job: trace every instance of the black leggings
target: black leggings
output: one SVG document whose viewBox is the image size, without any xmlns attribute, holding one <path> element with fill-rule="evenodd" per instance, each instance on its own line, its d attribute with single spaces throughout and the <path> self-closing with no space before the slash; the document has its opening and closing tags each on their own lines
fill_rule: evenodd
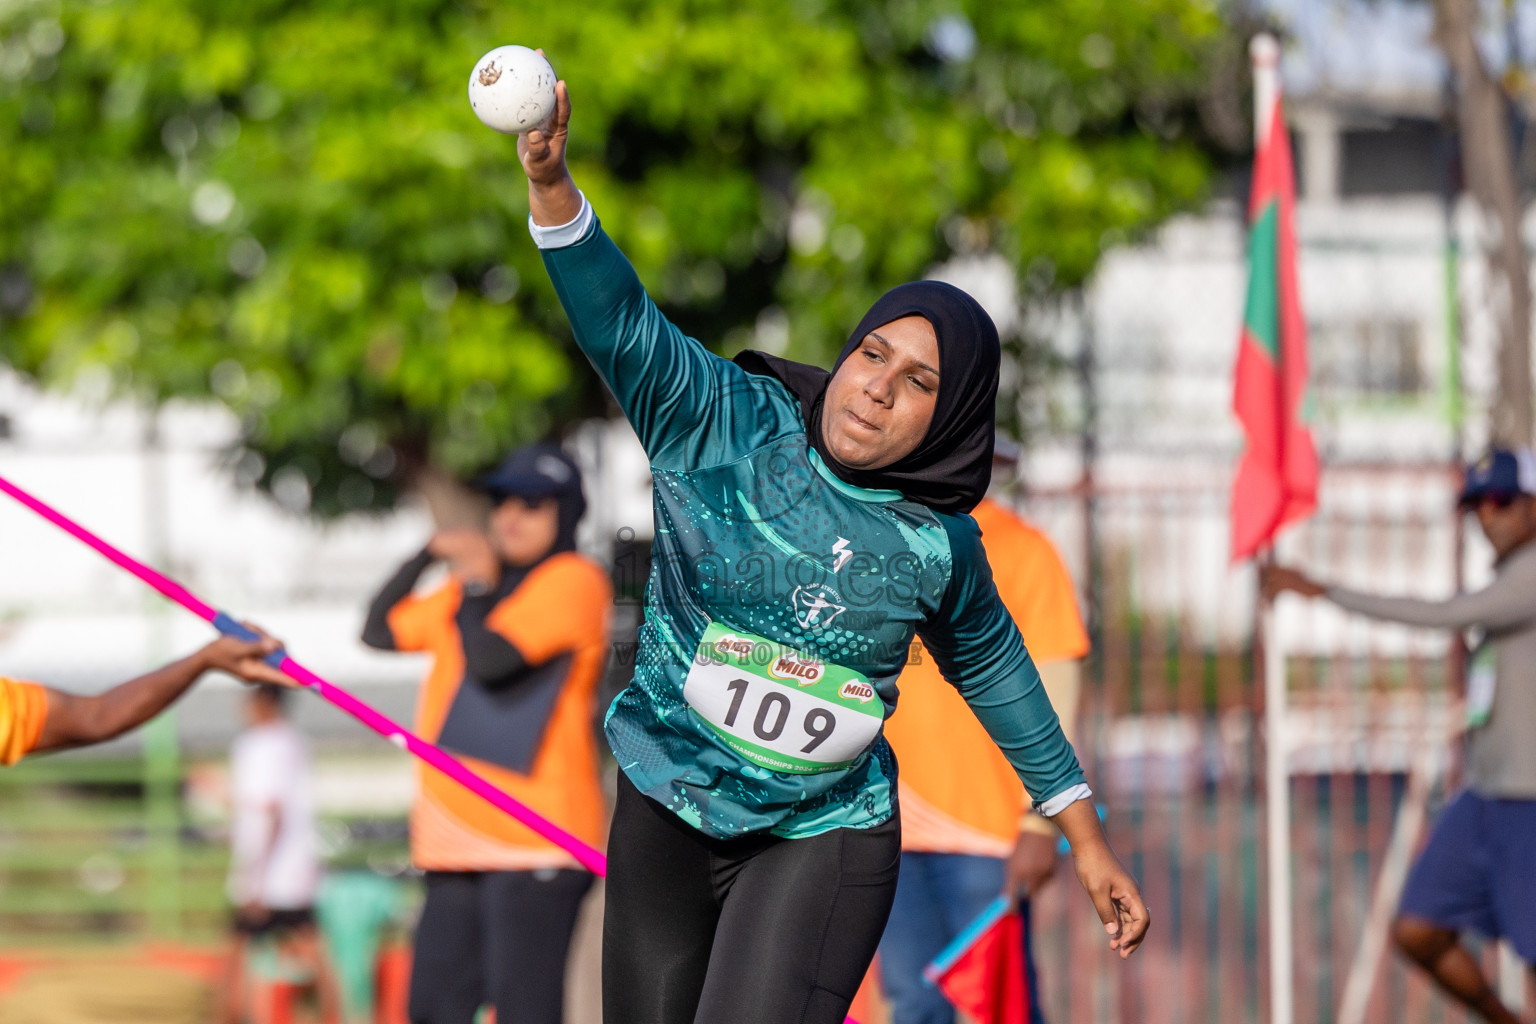
<svg viewBox="0 0 1536 1024">
<path fill-rule="evenodd" d="M 603 946 L 603 1024 L 841 1024 L 879 943 L 894 897 L 900 861 L 900 831 L 897 817 L 868 830 L 841 828 L 800 840 L 758 836 L 726 841 L 709 839 L 657 803 L 640 794 L 622 773 L 610 840 Z"/>
<path fill-rule="evenodd" d="M 430 873 L 426 875 L 426 897 L 416 935 L 409 998 L 409 1016 L 412 1024 L 471 1024 L 481 1005 L 494 1005 L 498 1024 L 561 1024 L 566 958 L 581 901 L 593 882 L 592 876 L 581 870 Z"/>
</svg>

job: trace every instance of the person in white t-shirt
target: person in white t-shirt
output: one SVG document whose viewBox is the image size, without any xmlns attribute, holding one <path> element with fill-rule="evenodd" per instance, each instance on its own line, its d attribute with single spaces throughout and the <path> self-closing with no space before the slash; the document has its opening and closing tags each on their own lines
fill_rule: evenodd
<svg viewBox="0 0 1536 1024">
<path fill-rule="evenodd" d="M 235 908 L 233 926 L 235 941 L 229 965 L 225 1021 L 236 1024 L 248 1004 L 264 1005 L 271 1000 L 251 998 L 257 988 L 245 965 L 256 940 L 275 950 L 279 959 L 315 986 L 326 1019 L 331 1019 L 336 1005 L 336 991 L 315 926 L 314 903 L 320 877 L 309 752 L 305 738 L 284 715 L 285 689 L 263 685 L 252 689 L 245 702 L 246 727 L 233 744 L 230 757 L 230 792 L 232 804 L 231 861 L 227 890 Z"/>
</svg>

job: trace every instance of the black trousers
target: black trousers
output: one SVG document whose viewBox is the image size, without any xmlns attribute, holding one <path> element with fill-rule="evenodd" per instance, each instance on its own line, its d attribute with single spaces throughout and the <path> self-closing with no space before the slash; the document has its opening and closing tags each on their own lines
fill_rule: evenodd
<svg viewBox="0 0 1536 1024">
<path fill-rule="evenodd" d="M 594 881 L 586 871 L 561 870 L 549 872 L 519 871 L 491 872 L 429 872 L 426 876 L 426 899 L 416 934 L 409 998 L 409 1016 L 412 1024 L 471 1024 L 481 1005 L 495 1006 L 497 1024 L 562 1024 L 564 979 L 567 955 L 581 901 Z"/>
<path fill-rule="evenodd" d="M 894 897 L 900 861 L 900 835 L 898 817 L 869 830 L 838 829 L 802 840 L 760 836 L 724 841 L 708 838 L 635 789 L 621 771 L 617 804 L 610 839 L 603 949 L 604 1024 L 841 1024 L 879 943 Z"/>
</svg>

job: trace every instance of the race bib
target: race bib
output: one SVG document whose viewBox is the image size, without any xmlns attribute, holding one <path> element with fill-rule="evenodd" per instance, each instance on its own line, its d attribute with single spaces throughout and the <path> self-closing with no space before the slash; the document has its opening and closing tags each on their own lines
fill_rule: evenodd
<svg viewBox="0 0 1536 1024">
<path fill-rule="evenodd" d="M 884 719 L 884 706 L 868 678 L 850 669 L 812 657 L 756 635 L 711 622 L 704 634 L 684 687 L 685 702 L 733 749 L 755 764 L 778 772 L 817 773 L 847 767 L 876 740 Z"/>
<path fill-rule="evenodd" d="M 1496 692 L 1497 678 L 1497 644 L 1483 641 L 1472 654 L 1468 668 L 1466 694 L 1466 724 L 1469 729 L 1484 726 L 1489 719 Z"/>
</svg>

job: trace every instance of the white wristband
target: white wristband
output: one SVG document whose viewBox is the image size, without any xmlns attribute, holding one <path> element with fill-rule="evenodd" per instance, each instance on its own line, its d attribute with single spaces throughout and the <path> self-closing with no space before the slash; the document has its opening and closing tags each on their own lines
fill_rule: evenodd
<svg viewBox="0 0 1536 1024">
<path fill-rule="evenodd" d="M 590 229 L 595 217 L 592 206 L 580 192 L 582 199 L 581 207 L 575 218 L 565 224 L 554 226 L 541 226 L 534 223 L 531 212 L 529 218 L 529 231 L 537 247 L 542 250 L 568 247 L 582 240 Z"/>
<path fill-rule="evenodd" d="M 1075 802 L 1092 798 L 1092 791 L 1086 783 L 1079 783 L 1044 802 L 1036 805 L 1039 813 L 1048 818 L 1053 817 Z"/>
</svg>

